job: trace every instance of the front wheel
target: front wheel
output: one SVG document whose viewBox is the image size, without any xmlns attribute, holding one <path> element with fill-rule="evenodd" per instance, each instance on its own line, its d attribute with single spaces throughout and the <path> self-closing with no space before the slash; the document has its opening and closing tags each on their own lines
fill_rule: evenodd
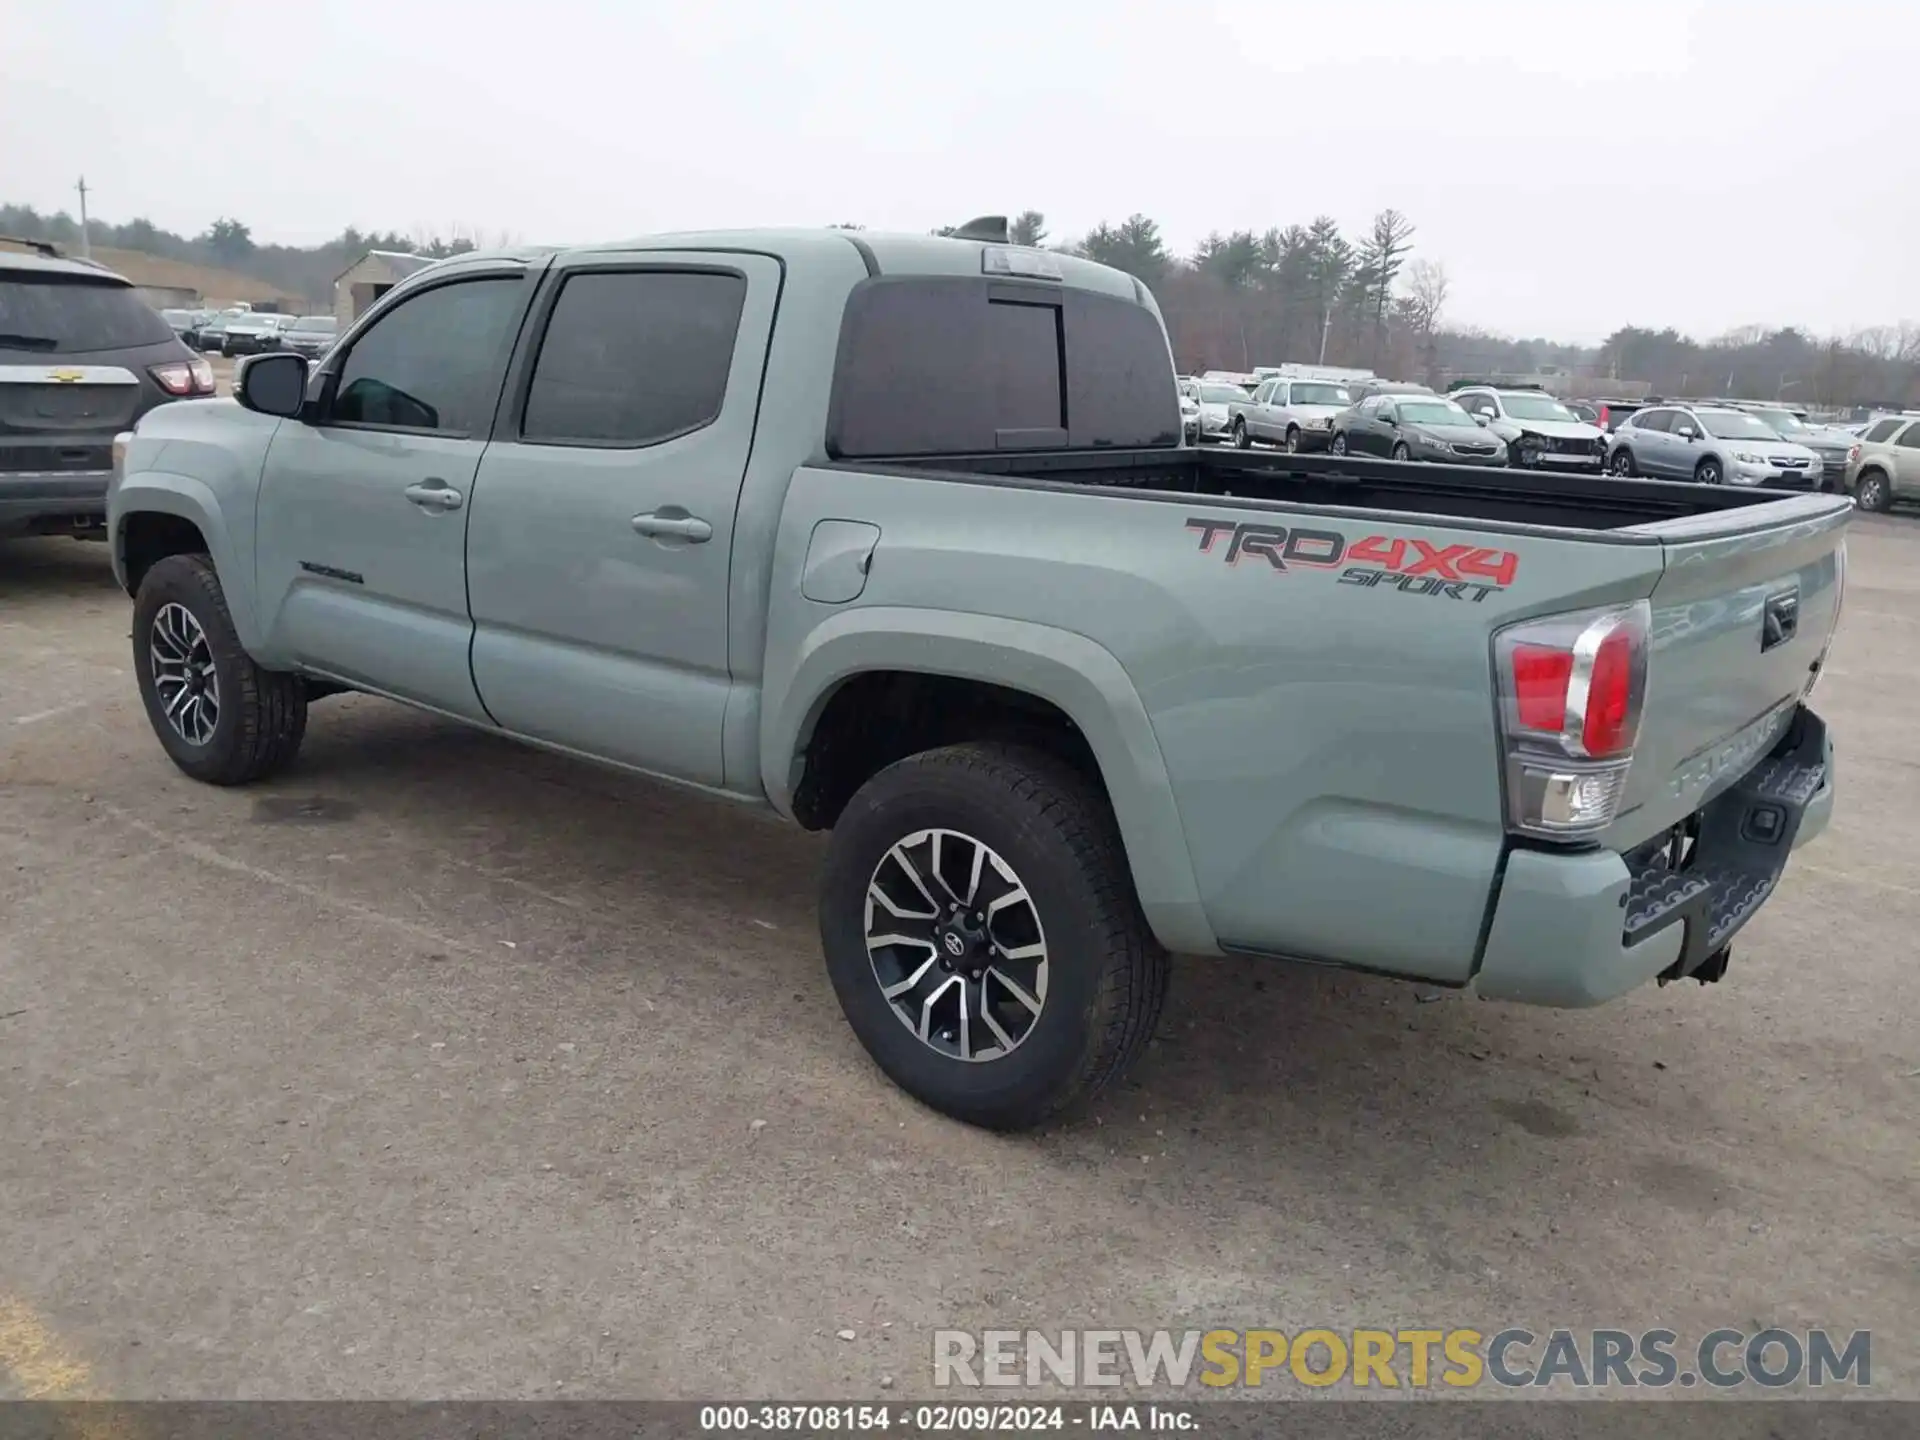
<svg viewBox="0 0 1920 1440">
<path fill-rule="evenodd" d="M 1343 432 L 1336 432 L 1332 437 L 1330 444 L 1330 452 L 1337 456 L 1344 456 L 1349 453 L 1347 438 Z"/>
<path fill-rule="evenodd" d="M 1238 418 L 1233 422 L 1231 434 L 1232 442 L 1236 448 L 1244 450 L 1250 448 L 1251 442 L 1244 420 Z"/>
<path fill-rule="evenodd" d="M 1632 453 L 1624 447 L 1616 452 L 1609 462 L 1608 469 L 1612 475 L 1622 478 L 1637 478 L 1638 472 Z"/>
<path fill-rule="evenodd" d="M 1693 476 L 1697 484 L 1716 485 L 1723 483 L 1723 474 L 1719 462 L 1710 456 L 1699 461 Z"/>
<path fill-rule="evenodd" d="M 255 664 L 238 639 L 215 568 L 205 555 L 178 555 L 160 559 L 143 577 L 135 600 L 132 633 L 134 667 L 141 696 L 156 736 L 177 767 L 197 780 L 218 785 L 239 785 L 266 777 L 295 758 L 304 736 L 307 714 L 305 683 L 302 677 L 266 670 Z"/>
<path fill-rule="evenodd" d="M 1403 441 L 1394 445 L 1391 454 L 1391 458 L 1396 461 L 1407 462 L 1412 459 L 1410 449 Z"/>
<path fill-rule="evenodd" d="M 1860 509 L 1877 513 L 1884 513 L 1890 508 L 1892 500 L 1891 488 L 1884 474 L 1877 470 L 1863 473 L 1857 481 L 1854 494 L 1856 503 Z"/>
<path fill-rule="evenodd" d="M 1290 454 L 1299 452 L 1301 443 L 1299 427 L 1289 426 L 1285 434 L 1284 443 L 1285 451 Z"/>
<path fill-rule="evenodd" d="M 1001 1130 L 1027 1129 L 1092 1096 L 1118 1078 L 1142 1051 L 1157 1022 L 1167 987 L 1170 962 L 1140 913 L 1117 828 L 1106 802 L 1082 775 L 1045 753 L 1003 744 L 966 744 L 917 754 L 880 771 L 854 797 L 832 831 L 820 903 L 821 938 L 829 976 L 848 1022 L 875 1062 L 902 1090 L 961 1121 Z"/>
</svg>

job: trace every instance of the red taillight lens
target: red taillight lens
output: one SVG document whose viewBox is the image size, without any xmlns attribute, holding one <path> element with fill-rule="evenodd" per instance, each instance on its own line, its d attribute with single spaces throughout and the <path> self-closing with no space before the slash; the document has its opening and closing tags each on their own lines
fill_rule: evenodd
<svg viewBox="0 0 1920 1440">
<path fill-rule="evenodd" d="M 1498 631 L 1494 643 L 1505 766 L 1505 789 L 1511 830 L 1558 839 L 1581 839 L 1598 834 L 1610 824 L 1623 797 L 1647 683 L 1647 659 L 1651 635 L 1651 606 L 1644 600 L 1627 607 L 1588 611 L 1527 621 Z"/>
<path fill-rule="evenodd" d="M 1510 658 L 1513 688 L 1518 718 L 1522 726 L 1529 730 L 1557 733 L 1564 728 L 1568 685 L 1572 675 L 1574 658 L 1570 650 L 1520 642 L 1513 647 Z"/>
<path fill-rule="evenodd" d="M 1606 634 L 1593 658 L 1588 685 L 1581 740 L 1589 757 L 1610 758 L 1630 750 L 1634 737 L 1629 727 L 1633 719 L 1634 639 L 1627 631 L 1618 629 Z"/>
<path fill-rule="evenodd" d="M 157 384 L 170 395 L 182 397 L 194 395 L 212 395 L 215 391 L 215 381 L 211 365 L 202 358 L 189 361 L 171 362 L 151 367 L 149 372 Z"/>
<path fill-rule="evenodd" d="M 188 361 L 152 366 L 149 371 L 157 384 L 170 395 L 183 396 L 193 393 L 193 379 L 192 366 Z"/>
</svg>

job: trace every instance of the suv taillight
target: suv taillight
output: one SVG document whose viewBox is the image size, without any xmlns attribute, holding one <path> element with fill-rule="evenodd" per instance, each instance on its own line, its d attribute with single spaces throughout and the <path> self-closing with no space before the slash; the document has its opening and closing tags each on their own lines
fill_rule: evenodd
<svg viewBox="0 0 1920 1440">
<path fill-rule="evenodd" d="M 1631 763 L 1646 689 L 1652 607 L 1645 599 L 1632 605 L 1543 618 L 1504 628 L 1493 637 L 1505 762 L 1509 829 L 1555 839 L 1587 839 L 1605 829 L 1616 815 Z"/>
<path fill-rule="evenodd" d="M 196 358 L 189 361 L 171 362 L 150 367 L 149 372 L 157 384 L 170 395 L 178 397 L 214 394 L 216 386 L 211 364 L 204 359 Z"/>
</svg>

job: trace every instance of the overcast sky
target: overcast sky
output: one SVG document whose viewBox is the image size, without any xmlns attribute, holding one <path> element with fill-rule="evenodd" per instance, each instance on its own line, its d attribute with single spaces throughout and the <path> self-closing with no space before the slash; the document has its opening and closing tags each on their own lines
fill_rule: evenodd
<svg viewBox="0 0 1920 1440">
<path fill-rule="evenodd" d="M 265 240 L 310 244 L 343 228 L 471 229 L 531 242 L 590 240 L 708 225 L 857 223 L 920 230 L 986 213 L 1040 208 L 1057 240 L 1141 210 L 1184 252 L 1211 229 L 1266 228 L 1330 214 L 1355 232 L 1388 205 L 1414 220 L 1416 253 L 1445 262 L 1453 283 L 1448 318 L 1514 334 L 1594 341 L 1621 324 L 1675 325 L 1703 338 L 1749 323 L 1793 323 L 1830 333 L 1920 317 L 1920 9 L 1907 0 L 1687 0 L 1212 3 L 1196 0 L 812 0 L 805 4 L 588 0 L 328 0 L 280 5 L 259 0 L 0 0 L 0 200 L 71 209 L 84 171 L 95 216 L 195 233 L 230 212 Z"/>
</svg>

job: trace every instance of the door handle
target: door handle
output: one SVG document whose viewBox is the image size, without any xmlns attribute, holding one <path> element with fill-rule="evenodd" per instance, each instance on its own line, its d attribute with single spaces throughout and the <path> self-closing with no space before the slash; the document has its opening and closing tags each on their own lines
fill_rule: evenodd
<svg viewBox="0 0 1920 1440">
<path fill-rule="evenodd" d="M 678 507 L 664 507 L 660 510 L 632 516 L 631 525 L 636 534 L 657 539 L 679 539 L 695 544 L 708 542 L 713 534 L 711 525 L 703 519 L 688 514 Z"/>
<path fill-rule="evenodd" d="M 435 479 L 405 487 L 403 493 L 408 500 L 423 509 L 444 512 L 460 509 L 464 499 L 462 493 L 448 485 L 443 480 Z"/>
</svg>

